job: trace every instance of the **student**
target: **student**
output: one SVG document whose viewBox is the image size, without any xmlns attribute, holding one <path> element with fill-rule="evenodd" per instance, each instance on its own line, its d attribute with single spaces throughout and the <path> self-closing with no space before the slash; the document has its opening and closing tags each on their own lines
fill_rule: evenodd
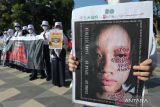
<svg viewBox="0 0 160 107">
<path fill-rule="evenodd" d="M 67 37 L 63 34 L 63 44 L 62 49 L 52 49 L 50 50 L 51 58 L 51 63 L 52 79 L 52 83 L 55 85 L 60 87 L 65 86 L 65 73 L 66 57 L 66 49 L 68 45 L 68 41 Z M 62 22 L 55 22 L 54 30 L 55 29 L 63 30 L 61 29 L 63 29 Z"/>
<path fill-rule="evenodd" d="M 43 52 L 44 53 L 43 56 L 45 64 L 45 69 L 47 76 L 46 81 L 50 81 L 51 79 L 51 67 L 50 60 L 49 45 L 49 40 L 50 30 L 48 21 L 44 20 L 43 19 L 41 26 L 43 30 L 43 32 L 41 32 L 40 36 L 44 39 Z M 41 72 L 42 76 L 43 79 L 45 77 L 45 73 L 43 69 Z"/>
<path fill-rule="evenodd" d="M 22 36 L 27 36 L 28 33 L 29 35 L 28 28 L 27 26 L 23 26 L 22 29 Z"/>
<path fill-rule="evenodd" d="M 18 37 L 22 36 L 22 32 L 21 27 L 19 23 L 15 22 L 14 25 L 15 30 L 14 37 Z"/>
<path fill-rule="evenodd" d="M 29 24 L 28 27 L 28 32 L 27 36 L 29 37 L 34 36 L 36 36 L 35 30 L 33 25 L 31 24 Z"/>
<path fill-rule="evenodd" d="M 28 35 L 27 33 L 26 37 L 35 37 L 36 35 L 35 31 L 34 30 L 34 26 L 31 24 L 30 23 L 27 27 L 28 31 Z M 31 81 L 37 79 L 37 72 L 39 72 L 35 69 L 31 69 L 32 74 L 30 76 L 29 80 Z"/>
</svg>

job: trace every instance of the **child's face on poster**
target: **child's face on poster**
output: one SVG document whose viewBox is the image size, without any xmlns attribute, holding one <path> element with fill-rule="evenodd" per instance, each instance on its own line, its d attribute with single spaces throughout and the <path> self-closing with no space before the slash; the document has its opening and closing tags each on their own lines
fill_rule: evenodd
<svg viewBox="0 0 160 107">
<path fill-rule="evenodd" d="M 118 90 L 122 88 L 122 84 L 124 84 L 128 77 L 130 69 L 130 63 L 131 65 L 130 58 L 130 39 L 127 32 L 121 27 L 116 25 L 105 29 L 101 32 L 98 39 L 97 40 L 97 44 L 98 50 L 97 48 L 98 58 L 98 66 L 101 66 L 102 77 L 101 78 L 102 88 L 104 92 L 109 92 L 114 93 L 118 91 Z"/>
</svg>

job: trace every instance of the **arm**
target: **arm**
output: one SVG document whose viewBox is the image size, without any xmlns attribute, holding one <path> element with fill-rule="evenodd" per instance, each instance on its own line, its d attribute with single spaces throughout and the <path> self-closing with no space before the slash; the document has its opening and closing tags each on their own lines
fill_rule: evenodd
<svg viewBox="0 0 160 107">
<path fill-rule="evenodd" d="M 71 54 L 70 54 L 68 59 L 69 65 L 68 63 L 69 67 L 69 71 L 73 72 L 74 71 L 76 70 L 79 64 L 79 61 L 76 60 L 76 57 Z"/>
</svg>

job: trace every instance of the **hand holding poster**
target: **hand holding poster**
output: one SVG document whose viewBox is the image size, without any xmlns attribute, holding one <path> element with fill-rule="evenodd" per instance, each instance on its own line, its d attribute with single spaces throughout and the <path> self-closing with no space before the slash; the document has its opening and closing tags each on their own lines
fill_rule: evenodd
<svg viewBox="0 0 160 107">
<path fill-rule="evenodd" d="M 112 105 L 127 106 L 140 106 L 142 102 L 131 102 L 131 100 L 136 99 L 143 99 L 142 90 L 143 92 L 143 82 L 138 80 L 137 77 L 133 76 L 133 72 L 136 72 L 132 68 L 132 66 L 141 64 L 140 63 L 144 60 L 148 58 L 149 43 L 150 43 L 152 33 L 153 17 L 153 13 L 152 2 L 126 3 L 112 5 L 90 6 L 82 8 L 75 9 L 72 14 L 72 20 L 73 42 L 73 52 L 80 61 L 80 67 L 76 71 L 74 76 L 73 97 L 74 101 L 80 103 L 93 106 L 105 106 L 108 104 L 109 107 Z"/>
<path fill-rule="evenodd" d="M 50 32 L 50 36 L 49 45 L 49 49 L 62 49 L 63 43 L 63 30 L 57 29 L 52 29 Z"/>
</svg>

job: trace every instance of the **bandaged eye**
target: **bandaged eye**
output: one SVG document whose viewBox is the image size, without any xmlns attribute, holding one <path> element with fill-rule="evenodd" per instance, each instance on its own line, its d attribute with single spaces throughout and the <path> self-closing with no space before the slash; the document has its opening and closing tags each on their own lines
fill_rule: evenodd
<svg viewBox="0 0 160 107">
<path fill-rule="evenodd" d="M 102 57 L 102 55 L 98 53 L 97 54 L 98 59 L 101 59 Z"/>
<path fill-rule="evenodd" d="M 97 58 L 100 59 L 102 58 L 102 54 L 100 50 L 98 49 L 96 53 Z"/>
<path fill-rule="evenodd" d="M 101 55 L 101 57 L 98 61 L 98 70 L 102 72 L 103 72 L 103 70 L 105 63 L 105 56 L 103 55 Z"/>
</svg>

